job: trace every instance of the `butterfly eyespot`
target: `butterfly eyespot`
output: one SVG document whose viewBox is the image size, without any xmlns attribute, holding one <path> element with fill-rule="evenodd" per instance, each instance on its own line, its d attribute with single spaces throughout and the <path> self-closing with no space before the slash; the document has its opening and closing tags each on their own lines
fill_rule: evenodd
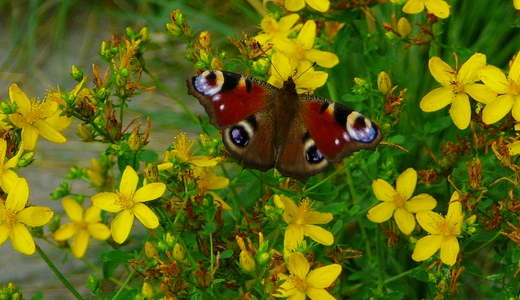
<svg viewBox="0 0 520 300">
<path fill-rule="evenodd" d="M 313 145 L 306 150 L 306 159 L 309 163 L 313 164 L 317 164 L 323 161 L 325 158 L 318 148 L 314 145 Z"/>
<path fill-rule="evenodd" d="M 373 141 L 378 135 L 376 130 L 369 119 L 368 119 L 359 113 L 355 111 L 348 116 L 347 121 L 346 128 L 349 135 L 355 140 L 360 141 L 365 143 L 369 143 Z"/>
<path fill-rule="evenodd" d="M 197 91 L 205 95 L 209 96 L 213 96 L 218 94 L 222 89 L 224 82 L 224 77 L 222 72 L 206 71 L 200 75 L 194 78 L 194 86 Z"/>
<path fill-rule="evenodd" d="M 239 147 L 245 147 L 249 144 L 250 138 L 249 134 L 245 128 L 241 126 L 235 126 L 231 128 L 229 132 L 230 138 L 233 143 L 234 144 Z"/>
</svg>

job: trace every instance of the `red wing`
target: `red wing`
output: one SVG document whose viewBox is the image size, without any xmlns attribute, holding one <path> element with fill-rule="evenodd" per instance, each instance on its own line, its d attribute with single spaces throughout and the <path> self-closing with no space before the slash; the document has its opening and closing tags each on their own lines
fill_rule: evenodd
<svg viewBox="0 0 520 300">
<path fill-rule="evenodd" d="M 205 71 L 201 75 L 193 77 L 187 81 L 189 93 L 197 98 L 204 107 L 210 118 L 211 123 L 219 129 L 222 129 L 234 125 L 259 112 L 266 109 L 271 103 L 270 99 L 273 97 L 273 87 L 267 85 L 262 82 L 233 73 L 216 71 Z"/>
<path fill-rule="evenodd" d="M 367 118 L 346 106 L 322 98 L 311 96 L 301 96 L 303 101 L 302 104 L 301 117 L 310 135 L 320 152 L 324 155 L 326 159 L 332 162 L 338 162 L 353 152 L 363 149 L 370 149 L 374 150 L 377 145 L 382 140 L 382 135 L 379 128 Z"/>
</svg>

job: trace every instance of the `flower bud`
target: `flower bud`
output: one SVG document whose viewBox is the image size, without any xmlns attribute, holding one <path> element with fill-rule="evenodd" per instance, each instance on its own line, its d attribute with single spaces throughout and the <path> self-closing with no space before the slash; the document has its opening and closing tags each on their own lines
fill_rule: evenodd
<svg viewBox="0 0 520 300">
<path fill-rule="evenodd" d="M 147 42 L 150 38 L 149 35 L 149 31 L 147 27 L 143 27 L 139 32 L 140 38 L 143 42 Z"/>
<path fill-rule="evenodd" d="M 158 182 L 158 170 L 157 166 L 151 163 L 148 163 L 146 167 L 143 171 L 143 177 L 146 179 L 147 183 L 151 183 Z"/>
<path fill-rule="evenodd" d="M 143 284 L 141 291 L 141 294 L 148 299 L 152 299 L 154 295 L 154 291 L 153 287 L 150 283 L 145 281 Z"/>
<path fill-rule="evenodd" d="M 34 152 L 32 151 L 26 151 L 20 158 L 18 164 L 21 167 L 25 167 L 30 165 L 34 160 Z"/>
<path fill-rule="evenodd" d="M 366 84 L 366 80 L 362 78 L 358 77 L 355 77 L 354 79 L 354 83 L 359 86 L 362 86 Z"/>
<path fill-rule="evenodd" d="M 209 32 L 207 31 L 202 31 L 197 38 L 197 40 L 199 44 L 202 48 L 209 48 L 211 44 L 211 37 Z"/>
<path fill-rule="evenodd" d="M 257 261 L 260 266 L 264 266 L 268 264 L 270 262 L 271 256 L 269 253 L 265 252 L 263 253 L 262 253 L 257 257 Z"/>
<path fill-rule="evenodd" d="M 166 26 L 166 28 L 170 34 L 175 37 L 179 37 L 182 36 L 183 30 L 182 32 L 182 28 L 181 28 L 175 24 L 171 23 L 167 23 Z"/>
<path fill-rule="evenodd" d="M 81 141 L 91 141 L 93 137 L 93 131 L 85 124 L 78 124 L 78 128 L 77 126 L 78 131 L 77 135 L 83 140 Z"/>
<path fill-rule="evenodd" d="M 391 88 L 391 80 L 388 74 L 384 71 L 383 71 L 379 73 L 377 82 L 378 88 L 378 89 L 382 94 L 386 94 Z"/>
<path fill-rule="evenodd" d="M 211 61 L 211 69 L 216 70 L 222 70 L 224 68 L 224 64 L 219 58 L 213 57 Z"/>
<path fill-rule="evenodd" d="M 173 256 L 177 261 L 181 261 L 185 259 L 186 255 L 186 251 L 184 247 L 179 243 L 176 243 L 173 248 Z"/>
<path fill-rule="evenodd" d="M 71 68 L 72 70 L 71 75 L 73 79 L 79 82 L 81 82 L 83 79 L 84 75 L 83 70 L 78 68 L 78 67 L 74 65 L 73 64 Z"/>
<path fill-rule="evenodd" d="M 398 22 L 397 27 L 397 32 L 403 37 L 405 37 L 409 35 L 411 31 L 411 26 L 409 21 L 405 17 L 401 17 Z"/>
<path fill-rule="evenodd" d="M 152 258 L 156 256 L 158 256 L 158 251 L 154 244 L 149 241 L 148 240 L 145 244 L 145 254 L 147 258 Z"/>
<path fill-rule="evenodd" d="M 141 145 L 141 140 L 137 131 L 138 130 L 134 130 L 130 135 L 129 139 L 128 140 L 128 144 L 131 151 L 136 152 L 140 149 Z"/>
<path fill-rule="evenodd" d="M 256 268 L 256 264 L 254 259 L 252 255 L 247 251 L 241 251 L 240 255 L 239 256 L 239 261 L 242 268 L 246 273 L 251 273 Z"/>
</svg>

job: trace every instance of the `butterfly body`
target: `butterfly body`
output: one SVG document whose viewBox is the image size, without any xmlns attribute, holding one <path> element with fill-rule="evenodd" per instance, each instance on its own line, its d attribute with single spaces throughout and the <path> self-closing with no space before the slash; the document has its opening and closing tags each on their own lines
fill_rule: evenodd
<svg viewBox="0 0 520 300">
<path fill-rule="evenodd" d="M 374 149 L 383 137 L 380 130 L 374 123 L 354 110 L 324 98 L 306 94 L 297 94 L 294 80 L 290 77 L 280 89 L 258 79 L 246 77 L 239 74 L 222 71 L 205 71 L 200 75 L 187 80 L 188 93 L 196 97 L 204 107 L 212 125 L 223 132 L 223 141 L 228 151 L 248 168 L 253 168 L 265 171 L 275 167 L 284 175 L 305 181 L 311 176 L 321 172 L 332 162 L 339 162 L 346 156 L 361 149 Z"/>
</svg>

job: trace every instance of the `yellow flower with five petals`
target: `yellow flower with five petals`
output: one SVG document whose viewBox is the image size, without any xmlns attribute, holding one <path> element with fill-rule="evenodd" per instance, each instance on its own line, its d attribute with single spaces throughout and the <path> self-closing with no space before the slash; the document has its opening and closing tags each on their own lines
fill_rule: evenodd
<svg viewBox="0 0 520 300">
<path fill-rule="evenodd" d="M 25 178 L 19 178 L 13 186 L 6 198 L 5 203 L 0 200 L 0 246 L 9 238 L 14 249 L 23 254 L 30 255 L 35 252 L 35 244 L 32 236 L 26 226 L 35 227 L 39 227 L 44 225 L 49 222 L 53 215 L 53 211 L 47 207 L 32 206 L 26 207 L 29 196 L 29 187 Z"/>
<path fill-rule="evenodd" d="M 423 11 L 425 7 L 433 14 L 439 18 L 444 19 L 449 17 L 450 11 L 450 6 L 443 0 L 408 0 L 406 4 L 403 7 L 403 12 L 410 14 L 417 14 Z"/>
<path fill-rule="evenodd" d="M 511 110 L 512 115 L 516 121 L 520 121 L 520 53 L 519 51 L 511 65 L 509 73 L 507 78 L 501 70 L 494 66 L 489 65 L 481 69 L 478 74 L 483 83 L 495 92 L 499 94 L 499 96 L 490 101 L 482 111 L 482 120 L 487 124 L 492 124 L 499 121 L 501 119 Z"/>
<path fill-rule="evenodd" d="M 490 88 L 482 84 L 475 83 L 479 79 L 477 73 L 480 69 L 486 65 L 486 58 L 484 54 L 476 53 L 471 57 L 462 65 L 460 69 L 454 70 L 446 63 L 438 57 L 432 57 L 429 61 L 429 68 L 432 75 L 443 86 L 430 92 L 421 99 L 420 108 L 426 112 L 431 112 L 439 110 L 450 104 L 451 104 L 449 112 L 454 124 L 461 130 L 466 129 L 469 125 L 471 118 L 471 108 L 469 100 L 469 96 L 482 103 L 487 103 L 497 95 Z"/>
<path fill-rule="evenodd" d="M 229 184 L 229 178 L 221 176 L 217 176 L 211 172 L 208 168 L 203 168 L 197 167 L 193 169 L 193 174 L 195 178 L 196 184 L 199 189 L 199 193 L 202 195 L 208 194 L 212 195 L 215 203 L 222 207 L 223 210 L 232 210 L 232 208 L 217 194 L 212 190 L 225 189 Z"/>
<path fill-rule="evenodd" d="M 298 252 L 291 253 L 287 267 L 289 271 L 290 275 L 283 274 L 279 274 L 278 277 L 281 280 L 285 280 L 283 284 L 278 288 L 273 296 L 276 297 L 288 297 L 287 300 L 304 300 L 307 296 L 314 300 L 334 300 L 335 298 L 325 289 L 334 283 L 341 272 L 342 268 L 340 264 L 333 264 L 317 268 L 309 272 L 310 266 L 304 255 Z"/>
<path fill-rule="evenodd" d="M 109 212 L 119 213 L 114 219 L 111 224 L 111 231 L 114 241 L 121 244 L 126 240 L 130 232 L 135 216 L 146 228 L 153 229 L 159 226 L 159 222 L 158 218 L 152 210 L 146 206 L 143 202 L 154 200 L 162 196 L 166 189 L 165 183 L 151 183 L 137 189 L 139 178 L 135 170 L 131 167 L 127 166 L 123 173 L 119 187 L 119 191 L 115 192 L 105 192 L 94 195 L 91 199 L 94 206 Z"/>
<path fill-rule="evenodd" d="M 24 92 L 23 93 L 16 84 L 12 84 L 9 89 L 9 94 L 11 102 L 16 103 L 17 107 L 18 107 L 15 113 L 9 115 L 10 121 L 17 127 L 22 129 L 22 141 L 25 149 L 30 151 L 34 150 L 39 135 L 52 142 L 57 143 L 66 143 L 66 138 L 45 119 L 54 115 L 58 109 L 58 104 L 54 101 L 46 101 L 40 102 L 35 100 L 31 101 Z"/>
<path fill-rule="evenodd" d="M 177 158 L 180 162 L 184 163 L 188 163 L 194 166 L 201 167 L 209 167 L 216 166 L 219 161 L 219 158 L 211 158 L 207 156 L 201 155 L 193 155 L 192 148 L 196 141 L 188 139 L 185 133 L 180 133 L 176 138 L 174 143 L 173 141 L 173 150 L 167 151 L 166 150 L 165 155 L 164 162 L 158 166 L 158 170 L 161 171 L 173 168 L 173 164 L 169 159 Z"/>
<path fill-rule="evenodd" d="M 276 44 L 275 46 L 277 50 L 286 54 L 290 59 L 291 66 L 294 68 L 299 67 L 299 63 L 306 62 L 308 66 L 313 63 L 325 68 L 331 68 L 340 62 L 337 55 L 331 52 L 314 49 L 314 45 L 316 36 L 316 22 L 313 20 L 308 20 L 301 29 L 295 41 L 287 40 L 280 40 L 277 46 Z"/>
<path fill-rule="evenodd" d="M 387 181 L 381 179 L 377 179 L 372 183 L 372 187 L 377 199 L 383 202 L 369 210 L 367 217 L 370 221 L 377 223 L 385 222 L 393 216 L 396 223 L 401 232 L 408 235 L 414 230 L 416 222 L 413 213 L 417 213 L 420 211 L 429 211 L 436 207 L 436 200 L 431 196 L 427 194 L 422 194 L 412 197 L 417 183 L 417 173 L 413 168 L 409 168 L 397 177 L 395 190 Z"/>
<path fill-rule="evenodd" d="M 458 200 L 460 196 L 458 192 L 454 192 L 451 198 L 446 219 L 437 213 L 429 211 L 418 212 L 416 216 L 418 222 L 422 228 L 430 234 L 418 240 L 411 258 L 416 261 L 423 261 L 429 258 L 440 249 L 440 258 L 443 263 L 451 266 L 455 264 L 460 248 L 457 238 L 461 233 L 462 223 L 463 223 L 462 204 Z"/>
<path fill-rule="evenodd" d="M 334 239 L 333 235 L 328 231 L 314 224 L 325 224 L 331 221 L 333 217 L 331 213 L 323 213 L 311 210 L 312 202 L 308 199 L 303 199 L 299 207 L 294 202 L 294 201 L 283 195 L 274 195 L 283 203 L 284 207 L 283 218 L 288 225 L 285 232 L 284 243 L 284 248 L 291 250 L 297 248 L 299 244 L 303 241 L 304 236 L 308 236 L 313 240 L 324 245 L 330 245 L 333 243 Z"/>
<path fill-rule="evenodd" d="M 55 240 L 60 241 L 67 240 L 74 237 L 70 247 L 73 255 L 77 258 L 82 258 L 84 255 L 89 245 L 91 236 L 99 240 L 107 240 L 110 236 L 110 228 L 106 225 L 102 223 L 101 215 L 101 209 L 95 206 L 92 206 L 85 210 L 78 202 L 70 198 L 67 197 L 63 199 L 62 204 L 71 222 L 62 225 L 54 234 Z"/>
<path fill-rule="evenodd" d="M 295 25 L 300 18 L 298 14 L 292 14 L 282 17 L 277 21 L 271 16 L 267 15 L 263 18 L 260 25 L 263 32 L 253 38 L 257 41 L 262 45 L 264 45 L 269 42 L 276 46 L 279 40 L 288 40 L 288 37 L 291 33 L 300 29 L 302 25 L 301 24 Z"/>
<path fill-rule="evenodd" d="M 304 8 L 305 7 L 305 3 L 317 11 L 321 12 L 325 12 L 329 10 L 330 5 L 330 1 L 328 0 L 285 0 L 285 8 L 289 11 L 298 11 Z"/>
</svg>

